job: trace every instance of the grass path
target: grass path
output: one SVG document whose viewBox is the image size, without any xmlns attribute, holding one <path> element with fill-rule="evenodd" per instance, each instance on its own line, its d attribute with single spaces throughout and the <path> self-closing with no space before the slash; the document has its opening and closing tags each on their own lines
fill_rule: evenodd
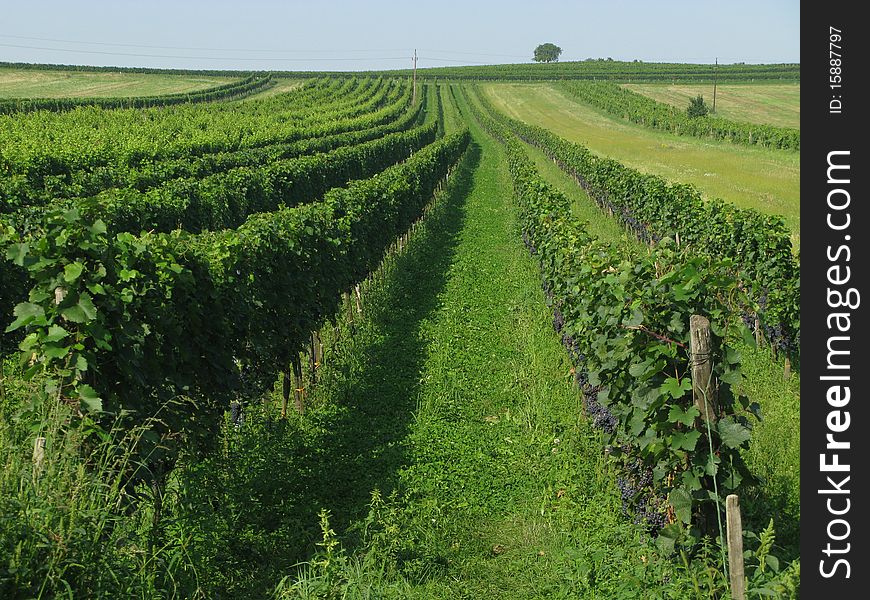
<svg viewBox="0 0 870 600">
<path fill-rule="evenodd" d="M 409 465 L 401 475 L 406 487 L 413 490 L 410 512 L 436 515 L 430 539 L 443 545 L 446 573 L 423 584 L 419 597 L 518 598 L 552 597 L 562 578 L 558 564 L 566 560 L 567 546 L 581 553 L 593 551 L 576 540 L 562 538 L 563 526 L 575 536 L 583 530 L 569 523 L 589 516 L 588 508 L 568 517 L 590 495 L 602 502 L 605 514 L 594 518 L 615 525 L 620 507 L 601 459 L 601 446 L 580 415 L 579 398 L 571 386 L 565 354 L 554 334 L 540 287 L 537 268 L 520 242 L 518 227 L 507 191 L 512 188 L 500 147 L 477 132 L 474 152 L 479 158 L 464 205 L 464 226 L 459 234 L 438 310 L 421 324 L 420 337 L 426 341 L 427 358 L 423 365 L 415 425 L 409 439 Z M 601 549 L 604 539 L 596 539 L 593 545 Z M 616 538 L 609 545 L 622 545 Z"/>
<path fill-rule="evenodd" d="M 657 174 L 669 180 L 696 185 L 706 197 L 718 197 L 742 207 L 751 207 L 767 213 L 783 215 L 795 241 L 799 240 L 800 208 L 800 157 L 798 153 L 739 146 L 658 132 L 615 119 L 598 110 L 575 101 L 549 84 L 483 84 L 482 89 L 495 107 L 512 117 L 546 128 L 567 139 L 583 144 L 596 153 L 613 158 L 640 171 Z"/>
</svg>

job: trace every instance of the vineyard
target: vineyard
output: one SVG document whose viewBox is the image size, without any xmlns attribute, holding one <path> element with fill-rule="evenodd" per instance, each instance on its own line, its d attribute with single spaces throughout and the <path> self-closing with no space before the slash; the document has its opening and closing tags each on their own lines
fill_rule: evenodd
<svg viewBox="0 0 870 600">
<path fill-rule="evenodd" d="M 791 157 L 800 151 L 800 130 L 712 117 L 689 120 L 682 111 L 619 86 L 617 82 L 706 82 L 709 66 L 588 61 L 547 65 L 512 65 L 344 74 L 283 72 L 243 74 L 218 85 L 163 95 L 0 99 L 0 312 L 3 316 L 0 448 L 0 597 L 293 598 L 634 597 L 640 585 L 654 598 L 730 598 L 725 521 L 726 496 L 737 494 L 742 504 L 747 597 L 796 597 L 800 579 L 797 435 L 800 365 L 800 264 L 787 220 L 631 165 L 500 110 L 492 81 L 550 78 L 563 94 L 612 118 L 613 125 Z M 799 80 L 799 65 L 722 65 L 722 81 Z M 260 95 L 281 80 L 299 80 L 292 89 Z M 226 71 L 181 72 L 227 78 Z"/>
</svg>

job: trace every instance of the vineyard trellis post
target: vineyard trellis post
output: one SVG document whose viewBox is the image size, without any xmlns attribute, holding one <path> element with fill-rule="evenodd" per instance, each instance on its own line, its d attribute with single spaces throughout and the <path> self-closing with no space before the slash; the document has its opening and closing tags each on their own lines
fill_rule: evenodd
<svg viewBox="0 0 870 600">
<path fill-rule="evenodd" d="M 746 596 L 745 591 L 744 562 L 743 557 L 742 522 L 739 505 L 739 499 L 737 495 L 731 494 L 726 497 L 726 516 L 730 587 L 732 600 L 745 600 Z"/>
<path fill-rule="evenodd" d="M 37 476 L 41 471 L 44 459 L 46 443 L 46 437 L 35 437 L 32 458 L 34 473 Z"/>
<path fill-rule="evenodd" d="M 293 373 L 295 381 L 294 395 L 296 411 L 300 414 L 304 414 L 304 392 L 303 371 L 302 362 L 299 354 L 297 351 L 292 360 Z"/>
<path fill-rule="evenodd" d="M 715 113 L 716 111 L 716 99 L 717 83 L 716 78 L 718 67 L 718 57 L 716 57 L 715 62 L 713 73 L 713 90 L 712 111 L 710 112 Z"/>
<path fill-rule="evenodd" d="M 709 319 L 701 315 L 691 315 L 690 320 L 690 350 L 691 374 L 694 404 L 698 408 L 702 422 L 708 422 L 712 425 L 716 423 L 718 411 L 715 384 L 712 374 L 712 333 Z"/>
<path fill-rule="evenodd" d="M 289 401 L 290 392 L 292 388 L 292 385 L 289 366 L 283 373 L 283 376 L 281 418 L 284 419 L 287 415 L 287 409 Z"/>
<path fill-rule="evenodd" d="M 319 332 L 315 330 L 311 333 L 310 356 L 311 379 L 313 384 L 315 384 L 317 380 L 317 372 L 322 364 L 323 354 L 322 341 Z"/>
<path fill-rule="evenodd" d="M 412 100 L 412 104 L 416 103 L 417 93 L 416 79 L 417 61 L 417 52 L 415 48 L 413 58 L 413 83 Z"/>
</svg>

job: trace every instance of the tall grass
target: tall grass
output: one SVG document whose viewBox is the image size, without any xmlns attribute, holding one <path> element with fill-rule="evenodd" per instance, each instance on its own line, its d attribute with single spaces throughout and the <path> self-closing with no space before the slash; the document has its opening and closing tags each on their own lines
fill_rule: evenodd
<svg viewBox="0 0 870 600">
<path fill-rule="evenodd" d="M 134 448 L 146 429 L 102 428 L 92 421 L 80 418 L 70 408 L 45 398 L 38 383 L 22 383 L 10 361 L 4 365 L 3 392 L 0 401 L 0 534 L 0 597 L 5 599 L 30 598 L 180 598 L 174 580 L 189 567 L 184 558 L 185 540 L 161 541 L 152 521 L 150 488 L 126 483 L 142 467 L 134 461 Z M 45 437 L 44 457 L 39 465 L 34 462 L 32 450 L 36 437 Z"/>
</svg>

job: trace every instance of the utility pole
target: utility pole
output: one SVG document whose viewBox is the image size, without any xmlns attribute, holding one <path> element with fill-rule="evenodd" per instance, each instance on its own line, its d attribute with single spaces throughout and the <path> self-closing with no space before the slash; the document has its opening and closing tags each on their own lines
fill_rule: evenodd
<svg viewBox="0 0 870 600">
<path fill-rule="evenodd" d="M 716 111 L 716 91 L 717 87 L 716 83 L 716 78 L 718 67 L 718 58 L 716 56 L 714 69 L 713 74 L 713 82 L 714 86 L 713 93 L 712 112 L 715 113 Z"/>
<path fill-rule="evenodd" d="M 417 93 L 416 82 L 417 53 L 415 48 L 413 59 L 413 84 L 412 103 L 416 102 Z"/>
</svg>

